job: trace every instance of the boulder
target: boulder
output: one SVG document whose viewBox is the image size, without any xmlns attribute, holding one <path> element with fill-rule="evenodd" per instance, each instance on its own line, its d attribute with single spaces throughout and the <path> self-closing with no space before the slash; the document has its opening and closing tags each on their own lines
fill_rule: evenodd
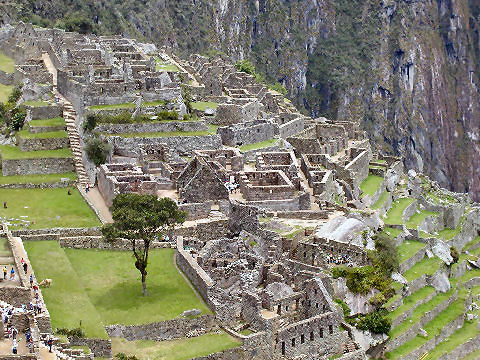
<svg viewBox="0 0 480 360">
<path fill-rule="evenodd" d="M 367 352 L 371 348 L 383 343 L 388 340 L 388 336 L 384 334 L 374 334 L 367 330 L 363 331 L 356 328 L 352 328 L 352 334 L 355 342 L 359 344 L 360 348 Z"/>
<path fill-rule="evenodd" d="M 433 275 L 432 275 L 428 281 L 428 283 L 438 291 L 444 293 L 449 291 L 450 289 L 450 284 L 447 273 L 442 272 L 438 272 Z"/>
<path fill-rule="evenodd" d="M 476 314 L 467 313 L 466 316 L 466 320 L 471 321 L 472 321 L 478 318 L 478 315 Z"/>
<path fill-rule="evenodd" d="M 418 333 L 419 336 L 426 337 L 428 336 L 428 334 L 423 328 L 419 328 Z"/>
<path fill-rule="evenodd" d="M 391 277 L 393 281 L 395 281 L 405 285 L 409 283 L 408 282 L 400 273 L 392 273 Z"/>
<path fill-rule="evenodd" d="M 436 239 L 434 243 L 431 247 L 433 254 L 440 258 L 444 263 L 448 265 L 452 264 L 453 260 L 453 259 L 450 253 L 450 246 L 443 241 L 439 239 Z"/>
<path fill-rule="evenodd" d="M 410 169 L 407 174 L 409 174 L 407 175 L 411 178 L 415 178 L 417 175 L 416 171 L 414 169 Z"/>
<path fill-rule="evenodd" d="M 187 310 L 182 313 L 181 316 L 184 317 L 196 316 L 201 314 L 201 310 L 197 309 L 190 309 L 192 310 Z"/>
<path fill-rule="evenodd" d="M 400 174 L 399 174 L 395 171 L 393 169 L 389 169 L 386 173 L 385 177 L 386 181 L 385 182 L 387 191 L 392 192 L 394 191 L 396 186 L 400 179 Z"/>
</svg>

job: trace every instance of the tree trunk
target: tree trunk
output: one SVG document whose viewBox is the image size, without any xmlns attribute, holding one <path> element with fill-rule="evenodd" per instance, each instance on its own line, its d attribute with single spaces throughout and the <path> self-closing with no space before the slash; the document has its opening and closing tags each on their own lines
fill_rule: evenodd
<svg viewBox="0 0 480 360">
<path fill-rule="evenodd" d="M 146 272 L 142 272 L 142 288 L 143 296 L 147 296 L 146 281 Z"/>
</svg>

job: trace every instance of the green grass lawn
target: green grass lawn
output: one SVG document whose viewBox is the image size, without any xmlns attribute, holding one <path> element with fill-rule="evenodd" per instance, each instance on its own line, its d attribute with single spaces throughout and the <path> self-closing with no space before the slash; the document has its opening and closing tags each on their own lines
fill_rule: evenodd
<svg viewBox="0 0 480 360">
<path fill-rule="evenodd" d="M 72 195 L 67 195 L 67 188 L 57 188 L 53 189 L 0 189 L 0 201 L 7 201 L 8 209 L 0 208 L 0 217 L 13 218 L 19 219 L 22 216 L 29 216 L 25 220 L 36 221 L 29 227 L 33 229 L 60 227 L 88 227 L 99 226 L 100 222 L 94 213 L 75 188 L 71 190 Z"/>
<path fill-rule="evenodd" d="M 383 231 L 383 233 L 390 237 L 392 239 L 394 239 L 402 233 L 402 230 L 400 229 L 389 227 L 385 227 Z"/>
<path fill-rule="evenodd" d="M 425 257 L 425 258 L 417 263 L 411 268 L 404 273 L 403 275 L 408 281 L 412 281 L 418 278 L 424 274 L 431 275 L 435 273 L 439 268 L 443 261 L 436 257 L 430 258 Z"/>
<path fill-rule="evenodd" d="M 467 249 L 467 251 L 473 247 L 474 246 L 480 243 L 480 236 L 475 237 L 470 243 L 469 242 L 465 248 L 466 251 Z"/>
<path fill-rule="evenodd" d="M 7 238 L 3 237 L 0 237 L 0 257 L 8 257 L 13 256 L 9 247 Z"/>
<path fill-rule="evenodd" d="M 243 145 L 239 147 L 240 150 L 244 152 L 248 152 L 247 151 L 260 149 L 274 146 L 278 144 L 278 139 L 272 139 L 256 143 Z"/>
<path fill-rule="evenodd" d="M 4 145 L 0 145 L 0 152 L 1 158 L 6 160 L 11 159 L 26 159 L 49 158 L 72 158 L 73 156 L 72 151 L 68 148 L 59 149 L 55 150 L 44 150 L 34 151 L 22 152 L 20 148 L 16 146 Z"/>
<path fill-rule="evenodd" d="M 21 137 L 25 139 L 36 139 L 57 138 L 67 138 L 68 136 L 67 132 L 64 130 L 52 131 L 50 132 L 32 133 L 27 130 L 22 130 L 17 132 L 17 134 Z"/>
<path fill-rule="evenodd" d="M 151 250 L 149 258 L 147 284 L 148 296 L 143 298 L 141 290 L 140 274 L 134 266 L 134 259 L 131 252 L 65 249 L 65 252 L 70 260 L 92 303 L 100 314 L 105 324 L 139 324 L 172 319 L 180 316 L 183 311 L 195 308 L 201 309 L 203 314 L 210 313 L 207 306 L 197 297 L 192 289 L 173 264 L 174 249 Z"/>
<path fill-rule="evenodd" d="M 7 55 L 0 51 L 0 70 L 4 71 L 6 73 L 14 73 L 15 69 L 15 63 L 13 59 L 7 56 Z"/>
<path fill-rule="evenodd" d="M 38 107 L 42 107 L 51 105 L 53 104 L 40 100 L 31 100 L 21 103 L 26 106 Z"/>
<path fill-rule="evenodd" d="M 400 263 L 401 263 L 407 260 L 417 253 L 418 251 L 426 246 L 426 244 L 418 241 L 409 241 L 405 240 L 401 245 L 397 247 L 398 254 Z"/>
<path fill-rule="evenodd" d="M 108 110 L 123 109 L 127 109 L 136 108 L 136 105 L 133 103 L 122 103 L 118 104 L 102 105 L 97 105 L 89 106 L 89 109 L 92 110 Z"/>
<path fill-rule="evenodd" d="M 406 223 L 407 228 L 412 229 L 416 229 L 424 220 L 426 218 L 429 216 L 438 216 L 438 214 L 439 213 L 430 211 L 423 210 L 418 213 L 413 214 L 410 218 Z"/>
<path fill-rule="evenodd" d="M 42 293 L 51 317 L 53 329 L 65 327 L 71 329 L 79 326 L 80 321 L 87 337 L 108 338 L 101 317 L 91 302 L 78 277 L 63 249 L 59 245 L 57 241 L 25 241 L 24 245 L 38 280 L 49 278 L 53 280 L 51 287 L 42 289 Z"/>
<path fill-rule="evenodd" d="M 475 351 L 460 360 L 476 360 L 480 359 L 480 349 Z"/>
<path fill-rule="evenodd" d="M 13 89 L 13 87 L 6 85 L 0 84 L 0 102 L 4 103 L 7 101 L 9 96 Z"/>
<path fill-rule="evenodd" d="M 218 103 L 212 102 L 203 102 L 199 101 L 201 102 L 192 102 L 191 104 L 192 108 L 200 111 L 204 111 L 208 108 L 215 109 L 218 107 Z"/>
<path fill-rule="evenodd" d="M 63 173 L 49 174 L 27 175 L 0 176 L 0 184 L 25 184 L 29 183 L 33 184 L 52 183 L 61 181 L 62 178 L 67 178 L 74 181 L 77 180 L 77 174 L 72 172 L 73 173 Z"/>
<path fill-rule="evenodd" d="M 365 180 L 361 183 L 360 188 L 362 190 L 362 194 L 361 196 L 362 198 L 367 195 L 373 196 L 380 187 L 384 179 L 382 177 L 370 174 Z"/>
<path fill-rule="evenodd" d="M 402 199 L 395 200 L 392 205 L 392 206 L 388 211 L 386 215 L 387 215 L 384 221 L 386 225 L 387 224 L 394 224 L 398 225 L 403 224 L 402 216 L 403 212 L 414 200 L 415 199 L 407 198 L 400 198 Z"/>
<path fill-rule="evenodd" d="M 121 338 L 112 338 L 112 351 L 114 355 L 118 353 L 124 353 L 128 355 L 135 355 L 141 360 L 157 359 L 158 360 L 187 360 L 193 358 L 205 356 L 209 354 L 222 351 L 242 345 L 240 341 L 223 332 L 220 334 L 211 333 L 196 337 L 179 339 L 175 340 L 158 342 L 146 340 L 131 341 Z"/>
<path fill-rule="evenodd" d="M 379 198 L 378 199 L 371 207 L 371 209 L 376 210 L 383 206 L 383 204 L 387 201 L 388 197 L 391 194 L 387 191 L 383 191 Z"/>
<path fill-rule="evenodd" d="M 387 316 L 389 319 L 393 320 L 406 311 L 412 308 L 419 300 L 424 299 L 431 294 L 435 292 L 434 288 L 430 286 L 427 286 L 404 298 L 403 300 L 403 304 L 401 305 L 393 311 L 389 312 Z"/>
<path fill-rule="evenodd" d="M 175 72 L 179 72 L 180 70 L 176 65 L 166 62 L 157 57 L 155 57 L 156 63 L 156 70 L 159 71 Z"/>
<path fill-rule="evenodd" d="M 31 120 L 28 124 L 32 127 L 47 127 L 60 126 L 64 126 L 65 122 L 63 118 L 61 117 L 57 117 L 55 118 L 36 120 Z"/>
</svg>

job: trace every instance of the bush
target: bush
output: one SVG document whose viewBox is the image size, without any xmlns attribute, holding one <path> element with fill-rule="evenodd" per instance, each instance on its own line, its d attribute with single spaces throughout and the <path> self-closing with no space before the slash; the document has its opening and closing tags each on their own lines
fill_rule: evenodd
<svg viewBox="0 0 480 360">
<path fill-rule="evenodd" d="M 357 327 L 362 330 L 368 330 L 376 334 L 388 334 L 391 328 L 391 321 L 384 316 L 384 312 L 380 311 L 377 311 L 366 315 L 359 320 Z"/>
<path fill-rule="evenodd" d="M 97 115 L 92 113 L 89 113 L 86 118 L 86 120 L 83 125 L 84 130 L 87 131 L 91 131 L 96 127 L 97 121 Z"/>
<path fill-rule="evenodd" d="M 116 359 L 121 360 L 138 360 L 138 358 L 134 355 L 127 355 L 123 353 L 117 353 L 115 356 Z"/>
<path fill-rule="evenodd" d="M 450 255 L 451 255 L 453 259 L 453 263 L 457 263 L 459 261 L 460 255 L 458 249 L 456 247 L 452 246 L 450 249 Z"/>
<path fill-rule="evenodd" d="M 346 277 L 346 284 L 350 291 L 356 294 L 364 294 L 368 293 L 373 286 L 375 282 L 374 277 L 375 276 L 374 269 L 370 266 L 366 266 L 362 267 L 350 268 Z"/>
<path fill-rule="evenodd" d="M 399 259 L 397 249 L 393 239 L 384 234 L 380 233 L 374 238 L 375 242 L 375 247 L 376 251 L 373 255 L 372 258 L 373 264 L 389 278 L 393 272 L 399 272 Z"/>
<path fill-rule="evenodd" d="M 272 90 L 276 91 L 285 96 L 287 95 L 287 89 L 282 85 L 278 82 L 274 83 L 276 84 L 270 84 L 269 87 Z"/>
<path fill-rule="evenodd" d="M 71 329 L 65 328 L 57 328 L 55 332 L 58 334 L 62 335 L 66 335 L 68 337 L 76 337 L 81 338 L 85 337 L 85 335 L 83 331 L 80 327 Z"/>
<path fill-rule="evenodd" d="M 179 115 L 178 115 L 177 111 L 173 110 L 172 111 L 164 110 L 160 110 L 156 115 L 158 116 L 158 120 L 178 120 Z"/>
<path fill-rule="evenodd" d="M 241 72 L 244 72 L 248 74 L 256 76 L 255 75 L 255 69 L 252 63 L 247 59 L 239 61 L 235 64 L 236 69 Z"/>
<path fill-rule="evenodd" d="M 99 166 L 105 163 L 107 158 L 109 154 L 113 147 L 107 142 L 98 137 L 92 137 L 87 141 L 86 146 L 86 152 L 91 161 L 93 161 L 96 166 Z"/>
<path fill-rule="evenodd" d="M 346 318 L 350 316 L 351 310 L 347 304 L 341 299 L 337 298 L 336 300 L 335 298 L 335 302 L 340 305 L 343 311 L 344 317 Z"/>
<path fill-rule="evenodd" d="M 345 266 L 338 266 L 331 269 L 331 271 L 332 277 L 335 279 L 342 277 L 346 277 L 349 269 Z"/>
<path fill-rule="evenodd" d="M 187 108 L 188 113 L 190 113 L 194 110 L 193 109 L 192 105 L 193 99 L 188 88 L 183 84 L 181 84 L 181 92 L 183 100 Z"/>
<path fill-rule="evenodd" d="M 12 91 L 8 98 L 7 103 L 8 103 L 14 106 L 16 103 L 20 98 L 22 94 L 21 89 L 21 87 L 17 86 L 12 90 Z"/>
<path fill-rule="evenodd" d="M 23 108 L 14 108 L 11 113 L 10 124 L 9 124 L 11 129 L 15 131 L 18 131 L 23 128 L 24 124 L 25 123 L 26 113 Z"/>
<path fill-rule="evenodd" d="M 386 299 L 383 293 L 380 292 L 371 297 L 369 301 L 370 304 L 377 308 L 383 305 L 386 301 Z"/>
</svg>

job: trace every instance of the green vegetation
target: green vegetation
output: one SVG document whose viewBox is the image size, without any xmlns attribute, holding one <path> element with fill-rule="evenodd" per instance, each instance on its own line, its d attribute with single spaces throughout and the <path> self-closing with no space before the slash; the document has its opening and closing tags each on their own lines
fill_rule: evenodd
<svg viewBox="0 0 480 360">
<path fill-rule="evenodd" d="M 120 104 L 101 105 L 97 105 L 89 106 L 90 111 L 91 110 L 108 110 L 127 109 L 136 108 L 136 105 L 133 103 L 122 103 Z"/>
<path fill-rule="evenodd" d="M 403 274 L 407 281 L 411 281 L 416 279 L 420 277 L 420 276 L 424 274 L 429 275 L 433 275 L 439 268 L 442 262 L 438 257 L 428 258 L 427 257 L 417 263 Z"/>
<path fill-rule="evenodd" d="M 437 212 L 423 210 L 419 212 L 414 214 L 410 217 L 410 219 L 404 224 L 410 229 L 415 229 L 429 216 L 438 216 Z"/>
<path fill-rule="evenodd" d="M 155 359 L 168 360 L 186 360 L 207 355 L 211 353 L 223 351 L 227 349 L 236 347 L 241 345 L 240 341 L 222 332 L 221 334 L 207 334 L 196 337 L 167 341 L 158 342 L 146 340 L 130 341 L 120 338 L 112 338 L 112 349 L 114 353 L 121 352 L 130 355 L 135 355 L 141 360 Z"/>
<path fill-rule="evenodd" d="M 362 198 L 366 196 L 366 195 L 373 196 L 380 187 L 383 182 L 383 177 L 378 176 L 370 174 L 365 180 L 361 183 L 360 188 L 362 190 L 362 194 L 361 196 Z"/>
<path fill-rule="evenodd" d="M 26 159 L 49 158 L 72 158 L 73 156 L 71 150 L 68 148 L 59 149 L 55 150 L 48 150 L 30 151 L 22 152 L 19 147 L 7 145 L 0 145 L 0 150 L 1 158 L 5 160 L 14 159 Z"/>
<path fill-rule="evenodd" d="M 76 189 L 71 189 L 71 195 L 67 195 L 67 189 L 63 188 L 56 188 L 52 189 L 0 189 L 0 199 L 7 202 L 8 208 L 0 208 L 0 216 L 5 218 L 19 218 L 22 216 L 29 216 L 24 219 L 36 222 L 30 225 L 31 229 L 62 227 L 88 227 L 99 226 L 100 222 L 94 213 Z"/>
<path fill-rule="evenodd" d="M 256 71 L 254 65 L 247 59 L 239 61 L 235 64 L 236 69 L 241 72 L 244 72 L 251 75 L 255 77 L 255 79 L 258 83 L 262 83 L 268 86 L 270 90 L 275 91 L 285 96 L 287 93 L 287 89 L 281 84 L 277 81 L 271 82 L 267 81 L 265 75 L 260 73 L 261 72 Z"/>
<path fill-rule="evenodd" d="M 96 166 L 99 166 L 105 163 L 107 158 L 110 153 L 112 149 L 111 144 L 101 138 L 97 136 L 93 136 L 87 140 L 85 150 L 87 155 L 91 161 L 93 161 Z"/>
<path fill-rule="evenodd" d="M 37 107 L 42 107 L 51 105 L 50 103 L 40 100 L 30 100 L 22 103 L 22 105 L 26 106 Z"/>
<path fill-rule="evenodd" d="M 119 114 L 113 115 L 109 114 L 93 113 L 89 113 L 86 118 L 84 125 L 84 129 L 92 131 L 95 128 L 97 124 L 122 124 L 145 123 L 167 121 L 178 121 L 180 115 L 174 110 L 170 111 L 166 110 L 159 110 L 155 115 L 139 114 L 132 118 L 132 113 L 126 111 Z"/>
<path fill-rule="evenodd" d="M 390 227 L 386 227 L 383 232 L 385 234 L 391 238 L 394 239 L 400 235 L 402 231 L 401 229 L 394 228 Z"/>
<path fill-rule="evenodd" d="M 156 64 L 156 70 L 158 71 L 175 72 L 179 72 L 180 70 L 177 66 L 168 62 L 162 61 L 160 58 L 156 57 L 155 56 Z"/>
<path fill-rule="evenodd" d="M 0 102 L 6 102 L 13 89 L 13 87 L 11 86 L 0 84 Z"/>
<path fill-rule="evenodd" d="M 57 173 L 53 174 L 47 174 L 25 175 L 0 176 L 0 184 L 29 184 L 27 183 L 33 184 L 52 183 L 61 181 L 62 178 L 66 178 L 73 181 L 77 181 L 77 177 L 76 173 Z"/>
<path fill-rule="evenodd" d="M 387 201 L 388 197 L 391 194 L 387 191 L 383 191 L 378 199 L 371 207 L 371 209 L 376 210 L 382 207 L 385 202 Z"/>
<path fill-rule="evenodd" d="M 191 102 L 191 105 L 192 109 L 198 110 L 200 111 L 204 111 L 208 108 L 215 109 L 218 107 L 218 103 L 212 102 Z"/>
<path fill-rule="evenodd" d="M 13 59 L 7 56 L 7 55 L 0 51 L 0 70 L 6 73 L 8 73 L 10 74 L 15 72 L 15 63 Z"/>
<path fill-rule="evenodd" d="M 396 318 L 405 312 L 410 309 L 419 301 L 426 298 L 430 295 L 436 291 L 432 286 L 428 286 L 420 289 L 414 293 L 408 296 L 403 299 L 403 304 L 394 310 L 390 312 L 387 316 L 389 318 L 393 321 Z"/>
<path fill-rule="evenodd" d="M 42 289 L 42 293 L 49 311 L 51 317 L 53 329 L 60 328 L 75 328 L 81 326 L 87 337 L 107 338 L 101 317 L 92 304 L 79 279 L 77 273 L 71 264 L 63 249 L 59 245 L 57 241 L 52 241 L 30 242 L 26 241 L 24 245 L 38 280 L 48 278 L 53 280 L 51 287 Z M 97 273 L 101 277 L 102 273 Z"/>
<path fill-rule="evenodd" d="M 143 195 L 132 193 L 119 194 L 113 199 L 113 203 L 110 209 L 112 213 L 113 223 L 105 224 L 102 228 L 102 234 L 107 241 L 112 243 L 120 239 L 128 239 L 131 243 L 131 247 L 135 260 L 134 264 L 141 274 L 143 295 L 147 296 L 146 283 L 147 270 L 150 246 L 155 239 L 160 235 L 174 228 L 176 224 L 181 224 L 186 220 L 187 213 L 178 209 L 176 202 L 169 198 L 164 198 L 158 199 L 156 195 Z"/>
<path fill-rule="evenodd" d="M 65 124 L 65 120 L 61 117 L 57 117 L 55 118 L 36 120 L 32 120 L 29 122 L 29 126 L 32 127 L 45 127 L 64 126 Z"/>
<path fill-rule="evenodd" d="M 401 263 L 407 260 L 417 253 L 418 251 L 426 246 L 426 244 L 418 241 L 411 241 L 405 240 L 401 245 L 397 247 L 397 249 L 399 256 L 400 263 Z"/>
<path fill-rule="evenodd" d="M 256 143 L 243 145 L 239 147 L 240 150 L 244 152 L 270 147 L 276 146 L 278 143 L 278 139 L 271 139 L 269 140 L 268 140 Z"/>
<path fill-rule="evenodd" d="M 57 138 L 67 138 L 68 136 L 67 132 L 64 130 L 54 131 L 50 132 L 32 133 L 27 130 L 22 130 L 18 132 L 17 131 L 17 135 L 25 139 L 36 139 Z"/>
<path fill-rule="evenodd" d="M 210 125 L 209 130 L 201 131 L 184 131 L 162 132 L 157 132 L 135 133 L 129 133 L 113 134 L 105 133 L 102 135 L 109 136 L 118 136 L 128 138 L 134 138 L 138 137 L 149 138 L 172 137 L 179 136 L 186 136 L 184 137 L 193 136 L 204 136 L 211 135 L 216 133 L 216 129 L 217 127 Z"/>
<path fill-rule="evenodd" d="M 400 198 L 402 199 L 395 200 L 392 205 L 392 206 L 388 211 L 386 215 L 388 216 L 384 219 L 385 224 L 394 224 L 398 225 L 403 224 L 403 222 L 402 215 L 404 210 L 412 203 L 413 203 L 414 199 L 408 198 Z"/>
</svg>

